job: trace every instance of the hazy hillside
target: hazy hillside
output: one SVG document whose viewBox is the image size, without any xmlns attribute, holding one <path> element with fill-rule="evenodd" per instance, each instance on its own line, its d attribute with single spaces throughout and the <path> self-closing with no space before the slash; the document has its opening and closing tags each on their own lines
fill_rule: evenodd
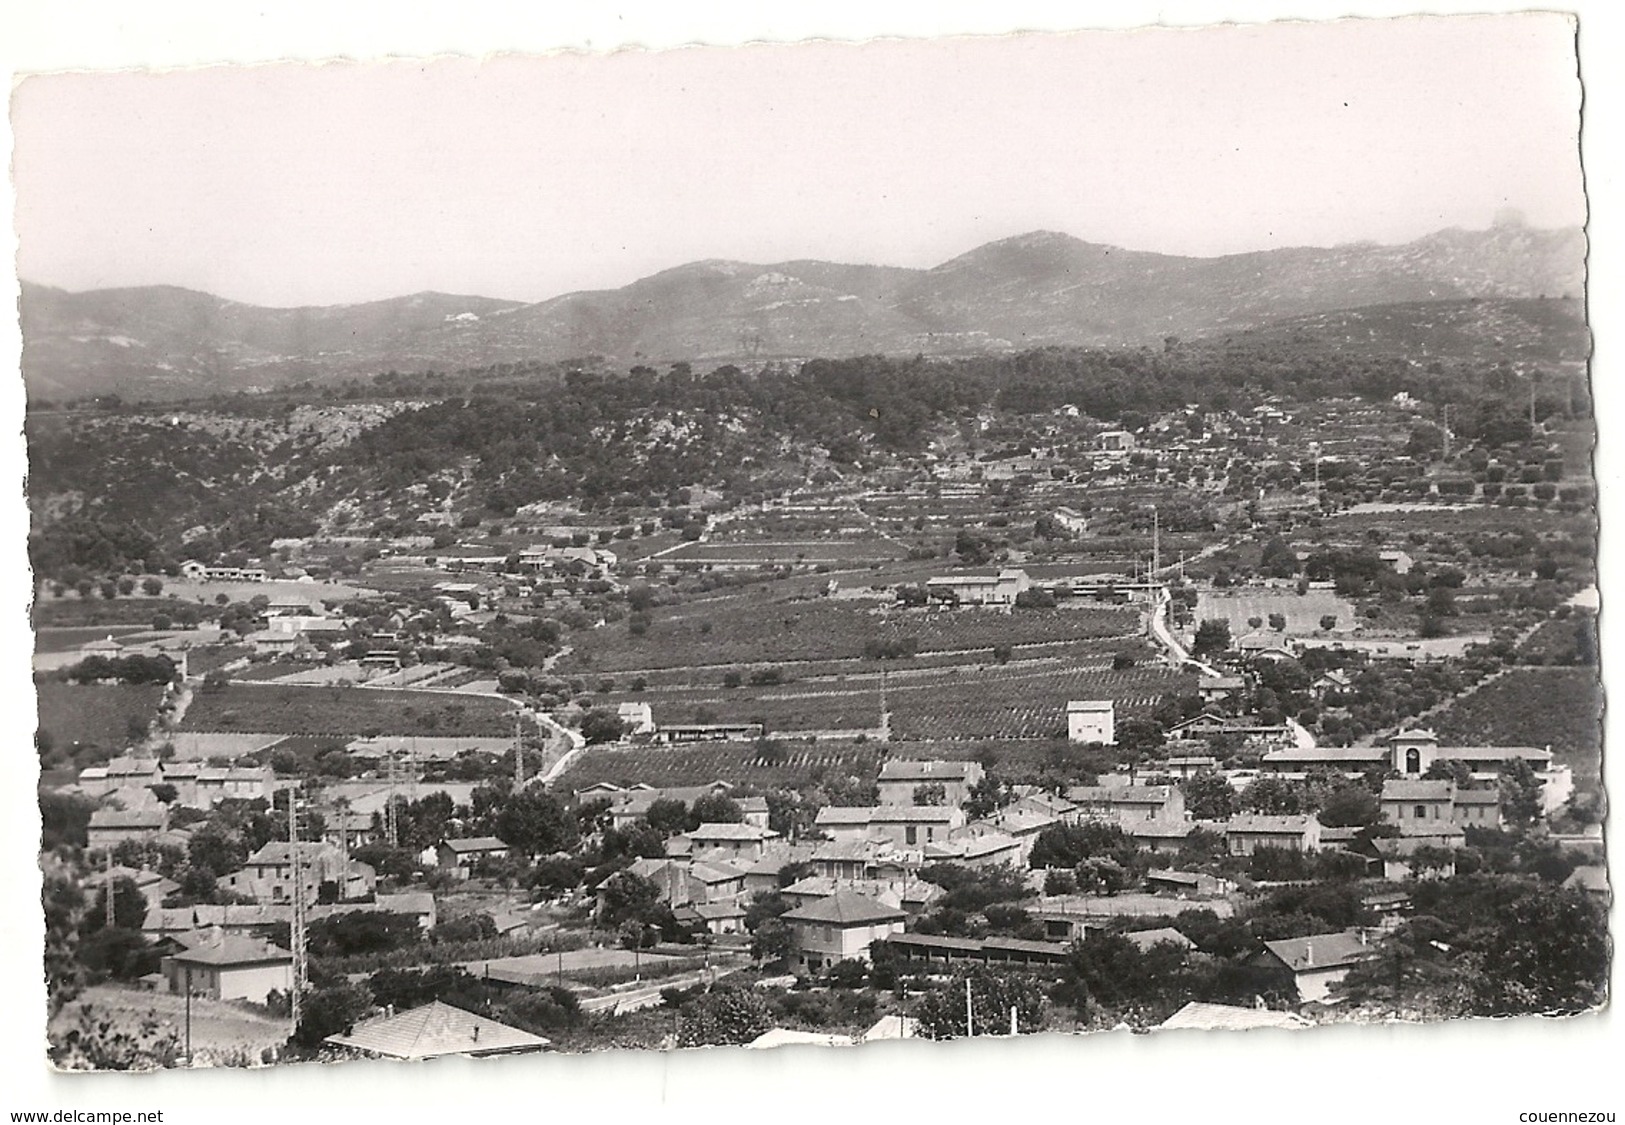
<svg viewBox="0 0 1625 1125">
<path fill-rule="evenodd" d="M 25 377 L 35 397 L 63 398 L 114 391 L 132 397 L 175 397 L 213 389 L 254 388 L 301 379 L 601 355 L 620 365 L 870 354 L 952 355 L 1011 351 L 1042 344 L 1128 345 L 1247 329 L 1288 318 L 1370 306 L 1483 298 L 1579 297 L 1583 293 L 1585 241 L 1582 232 L 1501 225 L 1486 231 L 1447 230 L 1407 244 L 1284 249 L 1214 258 L 1188 258 L 1123 250 L 1044 231 L 993 242 L 927 270 L 803 261 L 766 265 L 707 260 L 666 270 L 616 290 L 573 293 L 531 305 L 430 293 L 359 305 L 292 309 L 259 308 L 169 286 L 73 293 L 25 284 L 21 301 Z M 1464 336 L 1500 329 L 1468 319 L 1457 321 L 1458 346 L 1480 347 Z"/>
</svg>

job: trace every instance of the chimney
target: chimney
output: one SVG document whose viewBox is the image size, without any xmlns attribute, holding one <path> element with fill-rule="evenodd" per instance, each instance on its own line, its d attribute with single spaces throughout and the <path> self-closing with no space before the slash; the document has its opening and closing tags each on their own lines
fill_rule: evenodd
<svg viewBox="0 0 1625 1125">
<path fill-rule="evenodd" d="M 1305 960 L 1306 966 L 1314 966 L 1313 955 L 1314 949 L 1312 941 L 1307 941 L 1305 948 Z"/>
<path fill-rule="evenodd" d="M 472 1030 L 472 1036 L 473 1040 L 478 1041 L 480 1034 L 480 1027 L 476 1024 Z"/>
</svg>

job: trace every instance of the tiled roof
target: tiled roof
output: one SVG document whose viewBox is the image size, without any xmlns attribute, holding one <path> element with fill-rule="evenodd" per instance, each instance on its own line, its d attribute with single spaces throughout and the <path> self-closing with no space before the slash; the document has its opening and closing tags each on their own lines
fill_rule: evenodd
<svg viewBox="0 0 1625 1125">
<path fill-rule="evenodd" d="M 1305 815 L 1282 816 L 1278 815 L 1239 815 L 1231 818 L 1227 825 L 1227 832 L 1234 833 L 1246 832 L 1276 834 L 1300 834 L 1306 831 L 1312 818 Z"/>
<path fill-rule="evenodd" d="M 879 781 L 905 781 L 964 780 L 974 771 L 974 764 L 962 761 L 918 760 L 904 760 L 895 759 L 885 762 L 879 773 Z"/>
<path fill-rule="evenodd" d="M 787 913 L 782 917 L 787 921 L 798 921 L 846 926 L 905 919 L 904 912 L 861 894 L 844 890 Z"/>
<path fill-rule="evenodd" d="M 1451 798 L 1455 783 L 1448 780 L 1425 780 L 1389 779 L 1382 784 L 1381 799 L 1385 801 L 1447 801 Z"/>
<path fill-rule="evenodd" d="M 1306 937 L 1264 942 L 1265 948 L 1295 973 L 1318 969 L 1333 968 L 1356 963 L 1374 956 L 1375 950 L 1360 934 L 1353 932 L 1333 932 Z"/>
<path fill-rule="evenodd" d="M 1281 1028 L 1296 1029 L 1309 1026 L 1308 1022 L 1292 1013 L 1259 1008 L 1249 1008 L 1192 1001 L 1187 1004 L 1158 1026 L 1164 1029 L 1220 1030 L 1245 1030 L 1261 1028 Z"/>
<path fill-rule="evenodd" d="M 235 936 L 223 936 L 218 941 L 204 940 L 183 952 L 173 955 L 176 963 L 224 966 L 292 962 L 292 953 L 263 941 Z"/>
<path fill-rule="evenodd" d="M 391 1016 L 384 1016 L 361 1023 L 348 1033 L 328 1037 L 326 1042 L 387 1057 L 406 1059 L 419 1059 L 459 1054 L 479 1055 L 517 1053 L 541 1050 L 549 1045 L 549 1040 L 437 1001 L 427 1005 Z"/>
<path fill-rule="evenodd" d="M 775 838 L 779 833 L 748 823 L 705 823 L 687 833 L 690 839 L 697 841 L 712 840 L 759 841 Z"/>
<path fill-rule="evenodd" d="M 1500 805 L 1501 795 L 1499 789 L 1494 788 L 1476 789 L 1458 789 L 1455 794 L 1454 803 L 1460 805 Z"/>
<path fill-rule="evenodd" d="M 1163 927 L 1148 930 L 1129 932 L 1122 935 L 1131 942 L 1143 953 L 1156 945 L 1165 943 L 1172 944 L 1184 949 L 1194 948 L 1194 943 L 1178 930 L 1170 927 Z"/>
<path fill-rule="evenodd" d="M 509 846 L 503 841 L 494 837 L 478 837 L 474 838 L 450 839 L 443 841 L 443 845 L 457 854 L 499 850 L 506 850 Z"/>
</svg>

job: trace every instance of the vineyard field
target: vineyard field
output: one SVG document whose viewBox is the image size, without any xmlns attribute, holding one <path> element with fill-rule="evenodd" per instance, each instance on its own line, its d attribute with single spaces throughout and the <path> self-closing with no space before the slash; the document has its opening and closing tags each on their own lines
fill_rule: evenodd
<svg viewBox="0 0 1625 1125">
<path fill-rule="evenodd" d="M 878 748 L 872 744 L 821 742 L 808 744 L 786 743 L 765 752 L 754 745 L 736 744 L 674 748 L 592 749 L 571 766 L 554 784 L 560 790 L 569 791 L 606 781 L 618 784 L 642 783 L 659 787 L 694 786 L 720 780 L 739 786 L 770 787 L 800 783 L 821 774 L 871 778 L 878 772 Z"/>
<path fill-rule="evenodd" d="M 350 687 L 305 687 L 234 683 L 217 692 L 197 691 L 180 728 L 186 731 L 247 731 L 296 735 L 360 735 L 370 730 L 393 735 L 500 736 L 512 734 L 514 709 L 497 700 L 419 692 L 379 690 Z"/>
<path fill-rule="evenodd" d="M 1601 721 L 1603 693 L 1594 668 L 1518 668 L 1464 697 L 1439 716 L 1434 726 L 1444 744 L 1550 746 L 1558 763 L 1573 767 L 1577 788 L 1596 788 L 1601 782 Z"/>
<path fill-rule="evenodd" d="M 625 625 L 609 626 L 582 639 L 561 671 L 595 673 L 740 664 L 762 664 L 859 658 L 870 641 L 913 639 L 921 652 L 989 649 L 998 644 L 1012 645 L 1132 635 L 1139 632 L 1139 618 L 1133 610 L 1093 607 L 1005 612 L 971 609 L 947 611 L 883 610 L 858 604 L 815 600 L 765 603 L 756 597 L 711 600 L 702 607 L 655 611 L 646 633 L 635 635 Z"/>
</svg>

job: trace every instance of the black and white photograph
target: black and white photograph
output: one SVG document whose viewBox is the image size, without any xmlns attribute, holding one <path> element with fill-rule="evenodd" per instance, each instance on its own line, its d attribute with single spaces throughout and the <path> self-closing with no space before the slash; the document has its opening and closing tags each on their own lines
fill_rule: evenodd
<svg viewBox="0 0 1625 1125">
<path fill-rule="evenodd" d="M 408 52 L 182 66 L 19 68 L 9 99 L 18 343 L 14 690 L 33 744 L 13 775 L 25 893 L 6 904 L 27 1070 L 95 1087 L 77 1072 L 200 1072 L 274 1092 L 276 1074 L 420 1074 L 543 1075 L 572 1059 L 746 1048 L 728 1067 L 854 1067 L 997 1042 L 1011 1056 L 1121 1042 L 1170 1074 L 1208 1042 L 1303 1050 L 1471 1023 L 1478 1065 L 1606 1021 L 1612 960 L 1604 708 L 1599 447 L 1589 165 L 1582 165 L 1584 20 L 1570 12 L 1506 12 L 610 49 Z"/>
</svg>

